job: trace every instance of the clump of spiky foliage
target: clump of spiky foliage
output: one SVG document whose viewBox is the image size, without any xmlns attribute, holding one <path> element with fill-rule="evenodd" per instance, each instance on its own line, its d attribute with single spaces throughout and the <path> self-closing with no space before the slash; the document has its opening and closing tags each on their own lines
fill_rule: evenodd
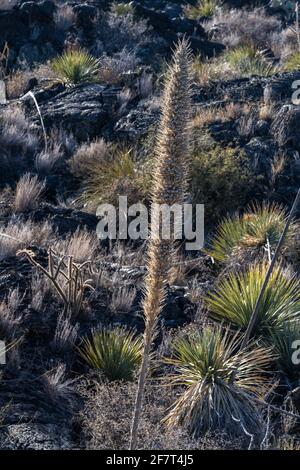
<svg viewBox="0 0 300 470">
<path fill-rule="evenodd" d="M 161 224 L 155 206 L 165 204 L 171 206 L 176 203 L 183 204 L 188 184 L 188 173 L 190 153 L 190 140 L 191 84 L 191 62 L 189 45 L 185 39 L 178 44 L 174 53 L 173 60 L 168 70 L 162 102 L 162 115 L 158 132 L 158 137 L 156 150 L 155 171 L 153 177 L 153 185 L 151 201 L 151 229 L 156 228 L 149 241 L 148 250 L 148 270 L 145 281 L 145 295 L 143 301 L 143 307 L 145 323 L 144 342 L 144 349 L 135 406 L 134 418 L 132 424 L 130 448 L 136 448 L 138 428 L 142 406 L 145 382 L 148 370 L 151 346 L 153 339 L 157 322 L 165 297 L 165 287 L 169 274 L 174 244 L 174 224 L 171 230 L 171 240 L 164 240 L 161 236 Z"/>
<path fill-rule="evenodd" d="M 140 337 L 136 336 L 134 331 L 123 329 L 125 328 L 114 328 L 116 329 L 93 331 L 91 338 L 83 338 L 83 345 L 80 350 L 80 355 L 92 368 L 100 371 L 109 381 L 118 380 L 122 380 L 129 381 L 133 379 L 134 373 L 141 361 L 142 351 L 142 342 Z"/>
<path fill-rule="evenodd" d="M 268 76 L 276 73 L 277 69 L 266 58 L 262 52 L 258 50 L 252 45 L 245 46 L 241 46 L 231 50 L 227 51 L 224 55 L 224 59 L 227 64 L 240 74 L 244 76 L 258 75 L 263 76 Z"/>
<path fill-rule="evenodd" d="M 218 261 L 223 262 L 227 262 L 237 257 L 242 257 L 250 254 L 254 258 L 258 256 L 261 257 L 265 254 L 270 254 L 275 249 L 286 224 L 287 216 L 285 209 L 281 206 L 273 203 L 271 204 L 266 203 L 261 205 L 253 205 L 244 214 L 226 218 L 220 225 L 212 241 L 208 250 L 208 254 Z M 293 223 L 289 229 L 289 236 L 284 245 L 289 245 L 295 231 L 295 226 Z"/>
<path fill-rule="evenodd" d="M 214 291 L 208 294 L 206 301 L 212 316 L 218 319 L 227 321 L 245 330 L 247 327 L 253 311 L 266 275 L 267 269 L 267 265 L 263 264 L 250 267 L 246 272 L 232 272 L 220 282 Z M 288 321 L 292 321 L 300 318 L 300 299 L 299 282 L 296 277 L 291 277 L 282 271 L 281 267 L 277 266 L 273 271 L 261 302 L 256 323 L 253 329 L 253 334 L 259 334 L 269 335 L 269 329 L 276 330 L 281 327 Z"/>
<path fill-rule="evenodd" d="M 81 83 L 96 82 L 98 79 L 99 67 L 100 61 L 85 51 L 80 49 L 69 49 L 60 56 L 56 57 L 51 63 L 51 67 L 58 79 L 66 85 L 70 86 Z"/>
<path fill-rule="evenodd" d="M 271 358 L 271 349 L 247 346 L 247 349 L 240 350 L 240 338 L 238 333 L 232 335 L 228 328 L 224 333 L 221 327 L 212 327 L 208 326 L 200 333 L 178 339 L 174 345 L 173 358 L 165 360 L 175 368 L 174 375 L 166 379 L 171 386 L 182 385 L 186 388 L 176 401 L 169 412 L 166 421 L 169 426 L 185 425 L 193 436 L 198 437 L 203 432 L 218 430 L 225 430 L 230 436 L 239 435 L 245 431 L 256 436 L 261 430 L 262 423 L 259 410 L 254 398 L 262 398 L 266 392 L 269 381 L 265 372 Z M 233 381 L 233 371 L 236 375 Z"/>
<path fill-rule="evenodd" d="M 298 362 L 297 349 L 299 349 L 300 329 L 300 319 L 297 321 L 284 323 L 281 328 L 271 330 L 270 335 L 271 343 L 273 344 L 278 355 L 278 364 L 280 368 L 287 376 L 291 381 L 297 383 L 300 377 L 300 365 Z"/>
<path fill-rule="evenodd" d="M 208 17 L 213 16 L 218 6 L 220 6 L 221 1 L 213 0 L 198 0 L 196 5 L 189 5 L 185 8 L 185 12 L 186 16 L 190 19 L 197 19 L 200 17 Z"/>
</svg>

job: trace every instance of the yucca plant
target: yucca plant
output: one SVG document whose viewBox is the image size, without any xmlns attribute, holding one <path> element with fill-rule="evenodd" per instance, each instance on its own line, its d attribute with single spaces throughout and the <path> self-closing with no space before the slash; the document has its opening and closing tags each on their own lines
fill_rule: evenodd
<svg viewBox="0 0 300 470">
<path fill-rule="evenodd" d="M 148 259 L 148 267 L 145 282 L 145 295 L 143 301 L 143 308 L 145 323 L 143 358 L 140 372 L 130 439 L 130 449 L 136 449 L 139 424 L 142 408 L 145 384 L 149 367 L 151 348 L 156 329 L 157 322 L 165 299 L 166 287 L 169 278 L 175 251 L 175 231 L 173 222 L 170 232 L 170 240 L 163 239 L 161 232 L 161 223 L 155 208 L 167 203 L 171 207 L 175 203 L 183 205 L 188 185 L 188 177 L 190 157 L 191 100 L 191 52 L 187 41 L 183 39 L 177 46 L 173 56 L 172 62 L 168 69 L 162 101 L 162 114 L 158 131 L 153 179 L 153 185 L 151 193 L 151 231 L 155 227 L 155 233 L 151 233 L 147 251 Z"/>
<path fill-rule="evenodd" d="M 214 15 L 218 6 L 221 6 L 222 1 L 212 0 L 198 0 L 197 4 L 195 6 L 191 5 L 188 5 L 185 9 L 185 13 L 188 18 L 193 19 L 197 19 L 200 17 L 210 17 Z"/>
<path fill-rule="evenodd" d="M 184 390 L 171 408 L 165 420 L 168 426 L 173 427 L 179 425 L 185 426 L 194 437 L 199 437 L 201 433 L 209 431 L 224 430 L 231 436 L 237 436 L 245 431 L 257 435 L 261 429 L 262 422 L 259 409 L 255 400 L 263 398 L 270 383 L 266 372 L 271 360 L 271 348 L 249 346 L 245 349 L 240 350 L 240 336 L 237 331 L 234 335 L 227 329 L 223 332 L 221 326 L 217 327 L 207 326 L 201 332 L 188 337 L 183 337 L 174 342 L 173 357 L 165 360 L 174 367 L 174 373 L 171 377 L 167 377 L 168 384 L 172 386 L 183 386 Z M 236 376 L 233 382 L 233 372 Z"/>
<path fill-rule="evenodd" d="M 142 342 L 140 337 L 136 336 L 134 331 L 121 328 L 109 329 L 93 330 L 90 338 L 84 338 L 82 347 L 78 350 L 81 356 L 93 369 L 100 371 L 109 381 L 120 380 L 129 381 L 133 379 L 134 373 L 140 364 L 142 355 Z"/>
<path fill-rule="evenodd" d="M 276 247 L 284 228 L 287 218 L 286 210 L 282 206 L 272 203 L 265 203 L 261 205 L 252 205 L 244 214 L 226 218 L 220 225 L 206 252 L 216 260 L 222 262 L 227 262 L 236 257 L 250 255 L 253 259 L 264 256 L 266 253 L 270 256 Z M 286 246 L 290 244 L 295 232 L 295 224 L 291 223 L 288 236 L 285 242 Z"/>
<path fill-rule="evenodd" d="M 270 331 L 270 340 L 273 345 L 278 356 L 278 365 L 281 371 L 285 373 L 288 379 L 292 382 L 298 383 L 300 376 L 300 365 L 294 359 L 295 354 L 297 354 L 296 349 L 300 347 L 296 342 L 300 340 L 300 320 L 296 321 L 292 321 L 284 323 L 281 328 L 277 328 Z"/>
<path fill-rule="evenodd" d="M 99 60 L 84 50 L 80 49 L 69 49 L 59 56 L 52 60 L 51 67 L 57 77 L 57 79 L 67 86 L 71 86 L 82 83 L 98 82 L 98 76 L 100 63 Z"/>
<path fill-rule="evenodd" d="M 224 320 L 244 330 L 246 330 L 266 275 L 268 265 L 262 264 L 251 266 L 246 272 L 232 272 L 222 279 L 213 292 L 209 293 L 205 300 L 209 308 L 211 316 L 219 320 Z M 265 291 L 259 308 L 257 320 L 252 331 L 253 335 L 262 334 L 268 337 L 270 329 L 274 329 L 281 328 L 286 322 L 296 320 L 300 318 L 300 287 L 299 280 L 295 277 L 291 277 L 283 272 L 279 265 L 273 271 Z"/>
</svg>

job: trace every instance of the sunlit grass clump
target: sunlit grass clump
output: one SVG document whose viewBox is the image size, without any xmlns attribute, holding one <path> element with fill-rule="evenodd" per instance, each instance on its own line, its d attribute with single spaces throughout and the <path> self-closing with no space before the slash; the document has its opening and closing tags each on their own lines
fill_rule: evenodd
<svg viewBox="0 0 300 470">
<path fill-rule="evenodd" d="M 209 17 L 213 16 L 216 11 L 217 7 L 222 3 L 221 1 L 213 0 L 198 0 L 198 2 L 193 6 L 194 5 L 189 5 L 185 8 L 185 12 L 186 16 L 190 19 L 197 19 L 201 17 Z"/>
<path fill-rule="evenodd" d="M 212 316 L 219 320 L 228 322 L 243 330 L 246 330 L 260 291 L 266 275 L 267 268 L 266 264 L 251 266 L 246 272 L 232 272 L 222 279 L 213 292 L 207 295 L 206 302 Z M 282 271 L 279 265 L 273 271 L 264 294 L 259 308 L 257 320 L 252 331 L 254 335 L 261 334 L 268 338 L 270 330 L 275 331 L 281 328 L 287 322 L 296 320 L 300 318 L 300 287 L 299 280 L 295 277 L 291 277 Z"/>
<path fill-rule="evenodd" d="M 112 330 L 105 329 L 93 331 L 91 338 L 84 338 L 83 345 L 80 350 L 80 355 L 88 364 L 92 368 L 99 371 L 110 381 L 119 380 L 129 381 L 133 379 L 135 371 L 140 365 L 142 354 L 142 342 L 139 336 L 138 338 L 133 331 L 120 328 L 110 329 Z"/>
<path fill-rule="evenodd" d="M 286 61 L 284 62 L 283 67 L 286 71 L 292 71 L 299 70 L 300 68 L 300 51 L 296 51 L 288 57 Z"/>
<path fill-rule="evenodd" d="M 254 399 L 264 397 L 269 382 L 264 372 L 270 362 L 271 350 L 261 347 L 249 347 L 240 351 L 240 338 L 238 334 L 232 335 L 228 329 L 224 333 L 220 327 L 206 327 L 203 331 L 186 338 L 179 339 L 174 343 L 173 358 L 165 361 L 174 367 L 174 375 L 167 378 L 170 385 L 175 386 L 183 386 L 184 390 L 172 407 L 166 419 L 166 423 L 171 427 L 184 425 L 194 437 L 198 437 L 204 432 L 218 430 L 224 430 L 230 435 L 241 435 L 243 426 L 248 432 L 258 435 L 261 426 L 261 422 L 258 409 Z M 234 370 L 236 375 L 233 381 Z"/>
<path fill-rule="evenodd" d="M 60 56 L 56 57 L 51 63 L 51 67 L 58 79 L 66 85 L 70 86 L 82 83 L 98 82 L 99 64 L 99 60 L 87 52 L 81 49 L 69 49 Z"/>
<path fill-rule="evenodd" d="M 258 51 L 255 47 L 251 45 L 247 46 L 241 46 L 227 51 L 223 56 L 224 60 L 234 71 L 239 73 L 242 76 L 252 76 L 250 75 L 268 76 L 274 74 L 277 70 L 264 56 L 262 52 Z"/>
</svg>

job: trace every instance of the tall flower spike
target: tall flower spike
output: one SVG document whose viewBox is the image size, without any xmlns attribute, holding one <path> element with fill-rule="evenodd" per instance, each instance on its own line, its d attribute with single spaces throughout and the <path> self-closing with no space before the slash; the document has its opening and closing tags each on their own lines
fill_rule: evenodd
<svg viewBox="0 0 300 470">
<path fill-rule="evenodd" d="M 148 247 L 148 270 L 145 280 L 143 307 L 145 323 L 143 359 L 140 371 L 130 441 L 130 449 L 135 449 L 137 445 L 138 429 L 142 409 L 145 384 L 149 366 L 151 347 L 155 332 L 157 321 L 165 299 L 165 288 L 174 259 L 175 247 L 174 233 L 175 221 L 171 221 L 171 236 L 169 240 L 163 239 L 161 232 L 161 222 L 159 213 L 156 209 L 158 205 L 166 204 L 170 206 L 184 203 L 188 185 L 188 178 L 190 154 L 191 104 L 191 54 L 188 41 L 184 39 L 177 45 L 167 72 L 162 103 L 162 112 L 158 134 L 155 158 L 155 169 L 151 201 L 151 225 L 152 231 Z M 154 226 L 158 229 L 154 235 L 153 230 Z"/>
</svg>

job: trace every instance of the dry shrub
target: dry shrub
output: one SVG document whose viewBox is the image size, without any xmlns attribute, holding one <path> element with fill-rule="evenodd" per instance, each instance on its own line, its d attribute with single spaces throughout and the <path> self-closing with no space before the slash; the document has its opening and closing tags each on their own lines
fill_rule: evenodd
<svg viewBox="0 0 300 470">
<path fill-rule="evenodd" d="M 225 10 L 218 10 L 213 19 L 207 22 L 206 27 L 209 30 L 217 25 L 213 38 L 220 41 L 226 45 L 232 47 L 243 45 L 254 45 L 260 48 L 265 48 L 269 46 L 273 35 L 277 32 L 280 32 L 282 27 L 281 23 L 276 17 L 267 15 L 265 11 L 261 8 L 256 8 L 251 11 L 239 9 Z"/>
<path fill-rule="evenodd" d="M 128 382 L 92 383 L 87 382 L 80 385 L 80 392 L 86 399 L 85 408 L 81 414 L 83 427 L 82 437 L 84 446 L 88 449 L 104 449 L 123 450 L 128 448 L 129 437 L 136 384 Z M 223 434 L 205 436 L 196 441 L 180 428 L 166 429 L 161 422 L 168 408 L 175 399 L 170 388 L 159 387 L 153 383 L 147 387 L 143 416 L 141 421 L 138 448 L 146 450 L 165 449 L 214 449 L 237 448 L 242 446 L 241 442 L 230 439 Z"/>
<path fill-rule="evenodd" d="M 228 103 L 225 107 L 218 108 L 209 106 L 205 108 L 201 107 L 195 116 L 193 120 L 193 128 L 202 128 L 211 124 L 218 121 L 223 123 L 230 121 L 235 120 L 241 116 L 249 113 L 250 109 L 249 104 L 232 103 Z"/>
<path fill-rule="evenodd" d="M 54 15 L 54 19 L 55 25 L 57 29 L 64 32 L 68 31 L 71 27 L 73 25 L 76 23 L 77 15 L 71 6 L 66 4 L 62 4 L 64 5 L 59 6 L 56 11 Z"/>
<path fill-rule="evenodd" d="M 9 75 L 6 81 L 6 90 L 8 99 L 15 99 L 25 94 L 28 84 L 29 80 L 33 79 L 35 74 L 30 70 L 16 70 Z"/>
<path fill-rule="evenodd" d="M 77 323 L 74 325 L 71 320 L 71 316 L 64 314 L 62 311 L 58 317 L 54 338 L 52 342 L 52 346 L 55 351 L 60 352 L 65 352 L 71 350 L 75 344 L 78 334 L 79 324 Z"/>
<path fill-rule="evenodd" d="M 114 312 L 122 312 L 124 313 L 129 312 L 135 299 L 136 295 L 136 289 L 128 287 L 125 287 L 127 286 L 115 289 L 112 295 L 111 302 L 111 310 Z"/>
<path fill-rule="evenodd" d="M 36 169 L 39 173 L 48 174 L 53 168 L 57 162 L 62 156 L 62 152 L 61 145 L 57 143 L 54 142 L 49 150 L 45 151 L 45 150 L 36 155 L 35 164 Z"/>
<path fill-rule="evenodd" d="M 5 338 L 9 341 L 13 340 L 16 336 L 22 320 L 22 315 L 18 311 L 23 299 L 20 293 L 18 288 L 10 290 L 6 298 L 0 304 L 0 337 L 1 339 Z"/>
<path fill-rule="evenodd" d="M 14 205 L 15 212 L 23 212 L 33 210 L 37 208 L 40 200 L 41 195 L 45 185 L 39 181 L 37 176 L 32 176 L 28 173 L 27 173 L 21 177 L 17 184 L 16 189 Z"/>
<path fill-rule="evenodd" d="M 99 243 L 96 235 L 94 232 L 90 232 L 83 230 L 77 229 L 75 233 L 66 237 L 65 239 L 58 240 L 54 245 L 54 250 L 63 255 L 68 256 L 72 256 L 74 261 L 77 263 L 84 263 L 85 261 L 93 259 L 97 250 Z"/>
<path fill-rule="evenodd" d="M 48 280 L 45 276 L 43 276 L 37 271 L 33 273 L 31 283 L 31 308 L 32 308 L 38 312 L 41 312 L 42 310 L 44 299 L 47 294 L 50 290 L 51 289 L 50 284 Z"/>
<path fill-rule="evenodd" d="M 124 49 L 117 53 L 112 56 L 103 55 L 101 58 L 100 65 L 99 78 L 100 82 L 112 84 L 118 84 L 122 79 L 123 75 L 129 72 L 134 72 L 137 66 L 138 62 L 136 57 L 134 53 Z"/>
<path fill-rule="evenodd" d="M 15 255 L 18 250 L 33 244 L 41 246 L 47 246 L 51 240 L 53 240 L 54 235 L 52 227 L 48 221 L 40 224 L 32 222 L 31 219 L 25 222 L 19 219 L 10 222 L 0 230 L 0 260 Z"/>
<path fill-rule="evenodd" d="M 101 138 L 89 143 L 82 144 L 77 150 L 69 162 L 72 173 L 76 176 L 80 178 L 89 176 L 95 166 L 96 165 L 106 160 L 111 151 L 111 144 L 107 143 Z"/>
</svg>

